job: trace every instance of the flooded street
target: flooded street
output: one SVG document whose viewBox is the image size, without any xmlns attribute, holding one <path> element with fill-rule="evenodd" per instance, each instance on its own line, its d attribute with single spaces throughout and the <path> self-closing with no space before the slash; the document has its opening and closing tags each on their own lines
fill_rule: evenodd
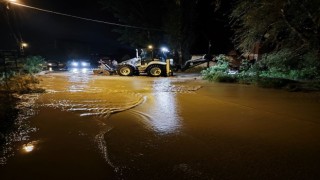
<svg viewBox="0 0 320 180">
<path fill-rule="evenodd" d="M 32 111 L 32 116 L 28 118 L 30 129 L 26 135 L 19 141 L 7 144 L 0 166 L 0 179 L 172 179 L 320 179 L 320 153 L 320 93 L 287 92 L 282 90 L 264 89 L 247 85 L 210 83 L 202 80 L 198 76 L 182 75 L 165 78 L 105 76 L 96 76 L 89 73 L 69 73 L 54 73 L 41 76 L 41 85 L 48 93 L 38 95 Z"/>
</svg>

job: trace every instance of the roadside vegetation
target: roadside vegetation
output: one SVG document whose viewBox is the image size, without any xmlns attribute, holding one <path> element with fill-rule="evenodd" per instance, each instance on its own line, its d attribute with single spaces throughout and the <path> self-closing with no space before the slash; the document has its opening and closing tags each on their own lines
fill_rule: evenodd
<svg viewBox="0 0 320 180">
<path fill-rule="evenodd" d="M 19 64 L 19 69 L 7 67 L 4 65 L 0 67 L 0 128 L 0 145 L 4 142 L 5 135 L 11 131 L 14 127 L 14 121 L 16 118 L 19 111 L 16 107 L 17 103 L 19 102 L 19 98 L 16 96 L 20 94 L 35 93 L 42 93 L 45 91 L 38 87 L 40 80 L 35 74 L 42 71 L 42 64 L 44 63 L 44 59 L 39 56 L 32 56 L 23 60 L 23 63 Z"/>
<path fill-rule="evenodd" d="M 230 70 L 230 59 L 224 55 L 220 55 L 216 57 L 217 63 L 209 68 L 200 72 L 202 73 L 203 79 L 216 82 L 225 82 L 234 83 L 251 84 L 267 88 L 284 88 L 290 91 L 320 91 L 320 61 L 314 56 L 307 54 L 299 59 L 288 59 L 284 57 L 285 55 L 281 53 L 271 53 L 263 56 L 262 59 L 255 63 L 252 63 L 246 59 L 241 60 L 241 65 L 237 71 Z"/>
<path fill-rule="evenodd" d="M 203 78 L 211 81 L 226 82 L 236 82 L 250 84 L 255 84 L 262 87 L 282 88 L 286 88 L 292 91 L 307 90 L 320 90 L 320 33 L 320 15 L 319 11 L 320 1 L 313 0 L 307 1 L 303 1 L 293 0 L 289 1 L 285 0 L 261 0 L 257 1 L 245 0 L 238 0 L 235 4 L 229 17 L 234 33 L 234 44 L 237 50 L 243 54 L 240 66 L 237 73 L 233 74 L 228 70 L 230 64 L 224 56 L 217 56 L 218 64 L 202 72 Z"/>
</svg>

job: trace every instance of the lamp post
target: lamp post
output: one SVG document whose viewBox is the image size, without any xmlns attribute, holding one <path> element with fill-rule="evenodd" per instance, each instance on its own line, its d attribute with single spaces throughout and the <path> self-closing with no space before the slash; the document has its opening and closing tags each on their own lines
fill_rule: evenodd
<svg viewBox="0 0 320 180">
<path fill-rule="evenodd" d="M 20 45 L 20 51 L 21 55 L 24 55 L 24 48 L 28 47 L 28 44 L 24 42 L 21 42 Z"/>
<path fill-rule="evenodd" d="M 151 50 L 151 60 L 153 60 L 153 46 L 152 45 L 148 45 L 148 49 Z"/>
</svg>

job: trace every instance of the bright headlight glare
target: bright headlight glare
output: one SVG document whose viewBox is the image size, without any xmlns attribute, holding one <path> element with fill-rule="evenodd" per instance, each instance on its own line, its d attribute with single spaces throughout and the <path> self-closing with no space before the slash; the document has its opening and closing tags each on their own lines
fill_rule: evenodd
<svg viewBox="0 0 320 180">
<path fill-rule="evenodd" d="M 78 63 L 76 62 L 72 62 L 72 66 L 78 66 Z"/>
<path fill-rule="evenodd" d="M 168 48 L 164 47 L 163 48 L 162 46 L 161 51 L 165 52 L 169 52 Z"/>
<path fill-rule="evenodd" d="M 81 65 L 82 66 L 86 66 L 89 65 L 85 62 L 82 62 Z"/>
</svg>

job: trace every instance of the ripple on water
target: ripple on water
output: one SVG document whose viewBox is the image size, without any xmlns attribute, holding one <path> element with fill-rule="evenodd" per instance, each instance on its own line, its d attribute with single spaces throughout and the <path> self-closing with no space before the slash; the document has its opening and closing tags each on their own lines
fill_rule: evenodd
<svg viewBox="0 0 320 180">
<path fill-rule="evenodd" d="M 152 89 L 156 92 L 168 92 L 185 93 L 192 93 L 200 89 L 203 86 L 197 85 L 192 86 L 188 85 L 183 85 L 178 83 L 180 82 L 172 83 L 172 81 L 168 79 L 161 79 L 159 80 L 154 82 L 152 86 Z"/>
<path fill-rule="evenodd" d="M 117 90 L 113 91 L 111 90 L 98 93 L 93 91 L 85 92 L 80 91 L 78 92 L 70 92 L 68 91 L 52 93 L 43 95 L 42 100 L 43 106 L 60 109 L 64 111 L 68 111 L 73 112 L 77 114 L 81 117 L 90 116 L 94 116 L 106 119 L 108 119 L 112 113 L 124 111 L 132 108 L 144 102 L 146 98 L 142 94 L 124 91 Z M 114 169 L 114 171 L 119 173 L 120 169 L 119 167 L 112 163 L 109 157 L 107 143 L 104 137 L 112 129 L 105 124 L 104 124 L 101 131 L 95 136 L 95 141 L 97 146 L 106 162 Z"/>
<path fill-rule="evenodd" d="M 43 106 L 60 109 L 65 111 L 69 111 L 77 113 L 81 116 L 97 116 L 107 118 L 113 113 L 123 111 L 134 107 L 140 104 L 144 101 L 144 97 L 142 94 L 130 92 L 122 91 L 110 91 L 101 93 L 89 92 L 79 92 L 75 93 L 67 92 L 57 92 L 53 94 L 48 94 L 44 95 L 43 100 Z"/>
</svg>

